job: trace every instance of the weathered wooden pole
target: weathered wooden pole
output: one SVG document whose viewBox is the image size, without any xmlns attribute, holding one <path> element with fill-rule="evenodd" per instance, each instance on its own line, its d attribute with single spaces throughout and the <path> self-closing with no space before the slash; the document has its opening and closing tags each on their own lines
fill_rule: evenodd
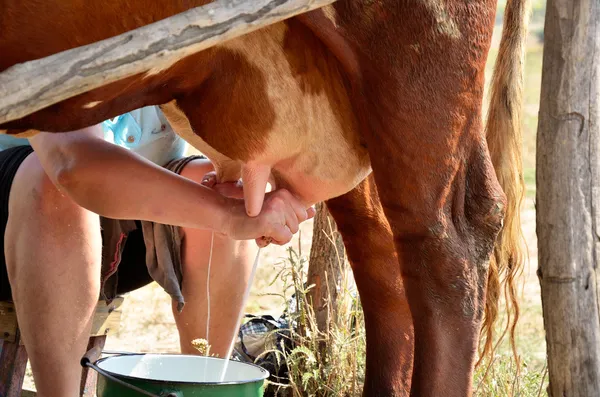
<svg viewBox="0 0 600 397">
<path fill-rule="evenodd" d="M 316 316 L 318 329 L 323 332 L 327 331 L 331 321 L 330 314 L 336 313 L 338 292 L 337 288 L 342 278 L 342 273 L 345 269 L 345 250 L 341 235 L 338 231 L 334 219 L 329 213 L 325 204 L 321 203 L 316 206 L 317 212 L 314 219 L 313 234 L 307 279 L 307 284 L 315 286 L 309 291 L 308 298 L 311 303 Z"/>
<path fill-rule="evenodd" d="M 215 45 L 305 12 L 333 3 L 336 0 L 216 0 L 206 5 L 201 6 L 108 39 L 14 66 L 0 73 L 0 124 L 17 119 L 64 100 L 131 76 L 169 67 L 181 59 Z"/>
<path fill-rule="evenodd" d="M 548 0 L 544 36 L 545 43 L 537 144 L 537 231 L 539 251 L 539 270 L 546 335 L 550 383 L 549 394 L 555 397 L 600 396 L 600 322 L 599 313 L 600 207 L 600 0 Z"/>
</svg>

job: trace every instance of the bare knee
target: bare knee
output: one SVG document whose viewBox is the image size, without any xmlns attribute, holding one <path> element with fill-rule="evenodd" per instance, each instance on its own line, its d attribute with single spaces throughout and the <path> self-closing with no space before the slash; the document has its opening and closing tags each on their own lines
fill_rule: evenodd
<svg viewBox="0 0 600 397">
<path fill-rule="evenodd" d="M 59 191 L 52 181 L 48 177 L 34 152 L 23 161 L 16 174 L 11 189 L 9 201 L 9 220 L 16 217 L 20 218 L 19 222 L 23 221 L 23 214 L 29 214 L 34 215 L 39 218 L 49 219 L 53 218 L 67 220 L 73 215 L 85 210 L 71 200 L 68 196 Z"/>
<path fill-rule="evenodd" d="M 85 210 L 72 201 L 68 196 L 62 194 L 46 175 L 36 155 L 32 153 L 23 161 L 16 174 L 12 184 L 9 199 L 9 213 L 5 233 L 5 255 L 9 274 L 14 274 L 14 268 L 16 264 L 17 251 L 24 241 L 28 247 L 33 249 L 37 239 L 31 237 L 32 229 L 38 234 L 42 232 L 57 235 L 53 230 L 58 230 L 61 226 L 76 227 L 75 222 L 81 218 L 81 213 Z"/>
</svg>

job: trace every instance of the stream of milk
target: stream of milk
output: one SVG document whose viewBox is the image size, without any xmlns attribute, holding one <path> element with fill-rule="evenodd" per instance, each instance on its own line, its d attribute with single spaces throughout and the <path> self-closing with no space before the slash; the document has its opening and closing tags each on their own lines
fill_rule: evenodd
<svg viewBox="0 0 600 397">
<path fill-rule="evenodd" d="M 210 287 L 211 266 L 212 262 L 212 257 L 214 245 L 214 230 L 211 234 L 211 241 L 209 255 L 207 270 L 206 290 L 207 296 L 207 314 L 206 333 L 205 338 L 208 346 L 210 346 L 209 339 L 209 333 L 210 327 L 209 327 L 211 315 Z M 207 366 L 205 366 L 204 371 L 204 379 L 206 379 L 207 371 Z M 207 347 L 206 355 L 210 355 L 210 347 Z"/>
<path fill-rule="evenodd" d="M 243 319 L 246 305 L 256 272 L 258 264 L 261 248 L 259 248 L 257 252 L 251 273 L 243 296 L 242 303 L 236 324 L 235 332 L 229 347 L 225 359 L 225 363 L 223 367 L 222 371 L 220 375 L 220 382 L 223 382 L 233 350 L 240 326 Z"/>
<path fill-rule="evenodd" d="M 209 326 L 211 315 L 210 287 L 210 280 L 211 270 L 212 258 L 214 242 L 214 230 L 211 234 L 211 241 L 209 255 L 207 270 L 206 290 L 207 296 L 207 313 L 206 336 L 206 340 L 209 344 Z"/>
<path fill-rule="evenodd" d="M 256 272 L 258 265 L 260 253 L 262 248 L 259 248 L 256 255 L 246 288 L 243 295 L 242 304 L 238 315 L 234 334 L 231 342 L 225 357 L 225 363 L 223 367 L 219 378 L 221 383 L 223 382 L 233 350 L 240 326 L 244 316 L 244 312 Z M 210 281 L 212 257 L 214 238 L 214 231 L 211 235 L 211 240 L 209 257 L 207 269 L 207 280 L 206 284 L 207 298 L 207 313 L 206 336 L 207 343 L 210 347 L 209 332 L 209 327 L 211 314 L 210 309 L 211 304 L 210 299 Z"/>
</svg>

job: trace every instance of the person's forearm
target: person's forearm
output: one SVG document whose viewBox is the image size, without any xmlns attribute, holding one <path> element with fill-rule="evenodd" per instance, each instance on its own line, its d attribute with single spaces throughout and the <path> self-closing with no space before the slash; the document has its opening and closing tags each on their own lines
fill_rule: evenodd
<svg viewBox="0 0 600 397">
<path fill-rule="evenodd" d="M 69 162 L 61 161 L 57 163 L 68 164 L 48 175 L 61 190 L 83 207 L 102 216 L 118 219 L 134 219 L 145 220 L 185 227 L 212 229 L 221 232 L 226 232 L 229 225 L 229 214 L 235 200 L 226 198 L 209 188 L 202 186 L 154 164 L 125 149 L 98 139 L 72 145 L 67 145 L 60 155 L 68 158 Z M 51 165 L 44 169 L 51 169 Z"/>
</svg>

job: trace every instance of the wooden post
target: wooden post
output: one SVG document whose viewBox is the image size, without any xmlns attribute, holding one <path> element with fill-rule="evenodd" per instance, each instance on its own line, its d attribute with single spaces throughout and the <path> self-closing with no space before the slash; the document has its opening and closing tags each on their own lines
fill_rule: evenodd
<svg viewBox="0 0 600 397">
<path fill-rule="evenodd" d="M 80 386 L 80 397 L 96 397 L 97 372 L 87 367 L 84 368 L 82 368 L 82 374 Z M 87 351 L 95 347 L 99 347 L 102 351 L 105 345 L 107 337 L 106 335 L 102 335 L 98 336 L 91 336 L 88 342 Z"/>
<path fill-rule="evenodd" d="M 217 0 L 208 4 L 114 37 L 85 46 L 72 49 L 40 59 L 13 66 L 0 74 L 0 124 L 15 120 L 67 99 L 128 77 L 151 71 L 166 69 L 181 59 L 215 45 L 280 21 L 334 2 L 336 0 Z"/>
<path fill-rule="evenodd" d="M 546 335 L 550 384 L 549 393 L 553 397 L 600 396 L 600 334 L 598 268 L 600 257 L 600 16 L 600 2 L 596 0 L 548 0 L 544 36 L 545 42 L 537 144 L 537 229 L 539 252 L 539 270 Z"/>
<path fill-rule="evenodd" d="M 314 219 L 313 234 L 307 279 L 307 284 L 315 286 L 309 291 L 308 298 L 312 305 L 316 316 L 318 329 L 323 332 L 327 331 L 330 320 L 330 313 L 335 313 L 338 293 L 337 288 L 341 280 L 344 267 L 344 245 L 340 234 L 333 219 L 330 215 L 325 204 L 319 203 L 316 207 L 317 212 Z"/>
<path fill-rule="evenodd" d="M 1 347 L 0 354 L 0 397 L 20 397 L 23 382 L 25 376 L 28 359 L 27 353 L 24 346 L 20 344 L 20 333 L 17 331 L 13 342 L 5 341 L 0 340 Z"/>
</svg>

